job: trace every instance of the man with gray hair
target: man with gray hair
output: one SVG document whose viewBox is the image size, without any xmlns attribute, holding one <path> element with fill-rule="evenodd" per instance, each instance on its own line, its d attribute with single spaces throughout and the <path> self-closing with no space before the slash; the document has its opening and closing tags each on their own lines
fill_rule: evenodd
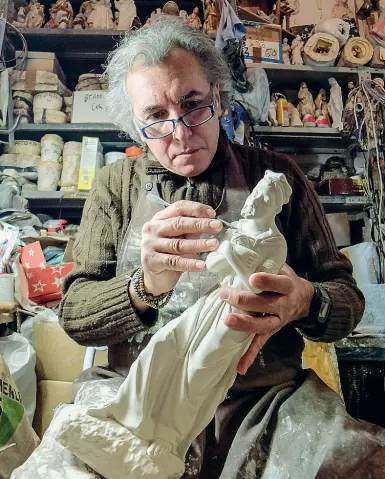
<svg viewBox="0 0 385 479">
<path fill-rule="evenodd" d="M 291 199 L 278 216 L 277 226 L 286 238 L 288 249 L 287 264 L 278 275 L 267 272 L 252 274 L 249 285 L 263 291 L 260 295 L 224 287 L 219 294 L 220 298 L 242 312 L 229 314 L 224 323 L 230 328 L 255 334 L 254 340 L 239 364 L 237 378 L 210 424 L 193 443 L 186 457 L 185 478 L 233 479 L 262 477 L 268 479 L 331 477 L 368 477 L 373 470 L 365 459 L 383 450 L 385 436 L 380 428 L 358 423 L 348 416 L 338 396 L 311 373 L 302 371 L 303 335 L 315 341 L 333 342 L 349 334 L 360 320 L 364 305 L 363 296 L 356 286 L 349 261 L 338 251 L 317 195 L 295 163 L 286 156 L 262 150 L 230 144 L 220 128 L 220 116 L 230 102 L 231 77 L 227 64 L 210 39 L 177 19 L 158 22 L 128 34 L 110 55 L 106 72 L 109 84 L 108 102 L 112 117 L 121 130 L 144 147 L 143 155 L 107 166 L 97 175 L 85 206 L 80 232 L 74 247 L 75 264 L 73 272 L 65 279 L 59 320 L 69 336 L 84 346 L 109 346 L 109 367 L 86 370 L 75 384 L 75 403 L 90 406 L 113 397 L 133 363 L 157 329 L 179 315 L 212 287 L 213 279 L 206 271 L 204 255 L 216 249 L 223 224 L 219 219 L 231 222 L 238 219 L 245 199 L 267 170 L 284 173 L 293 191 Z M 13 479 L 36 477 L 36 471 L 58 471 L 59 456 L 74 471 L 81 471 L 84 477 L 96 478 L 98 474 L 85 470 L 85 465 L 57 445 L 52 436 L 55 426 L 54 419 L 41 444 L 25 465 L 14 473 Z M 149 191 L 156 202 L 171 206 L 157 208 L 148 198 Z"/>
</svg>

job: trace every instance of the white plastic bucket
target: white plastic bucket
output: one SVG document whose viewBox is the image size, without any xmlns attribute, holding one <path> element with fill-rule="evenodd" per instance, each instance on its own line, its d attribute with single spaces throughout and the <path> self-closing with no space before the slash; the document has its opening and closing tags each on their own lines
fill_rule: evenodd
<svg viewBox="0 0 385 479">
<path fill-rule="evenodd" d="M 126 154 L 123 152 L 116 151 L 112 151 L 105 154 L 105 165 L 108 165 L 113 163 L 123 158 L 126 158 Z"/>
<path fill-rule="evenodd" d="M 0 274 L 0 302 L 14 302 L 14 276 L 15 275 L 6 273 L 4 274 Z"/>
</svg>

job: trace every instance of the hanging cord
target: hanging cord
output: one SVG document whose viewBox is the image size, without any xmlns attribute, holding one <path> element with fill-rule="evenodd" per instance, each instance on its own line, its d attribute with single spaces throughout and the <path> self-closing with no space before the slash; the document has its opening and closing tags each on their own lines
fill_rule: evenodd
<svg viewBox="0 0 385 479">
<path fill-rule="evenodd" d="M 13 30 L 18 34 L 21 40 L 23 45 L 21 55 L 15 57 L 15 58 L 8 60 L 1 60 L 0 62 L 4 64 L 6 64 L 11 63 L 16 61 L 16 64 L 12 67 L 11 68 L 15 69 L 19 66 L 24 63 L 26 58 L 27 58 L 28 53 L 28 49 L 27 42 L 24 36 L 20 30 L 15 26 L 9 22 L 7 21 L 6 20 L 6 25 Z"/>
<path fill-rule="evenodd" d="M 384 282 L 385 262 L 385 257 L 384 192 L 384 143 L 385 91 L 381 83 L 371 80 L 366 80 L 350 92 L 348 100 L 353 106 L 353 111 L 344 111 L 344 132 L 356 138 L 363 151 L 365 162 L 363 172 L 365 181 L 364 186 L 365 194 L 370 197 L 372 214 L 370 216 L 372 227 L 371 235 L 376 244 L 380 262 L 380 281 Z"/>
</svg>

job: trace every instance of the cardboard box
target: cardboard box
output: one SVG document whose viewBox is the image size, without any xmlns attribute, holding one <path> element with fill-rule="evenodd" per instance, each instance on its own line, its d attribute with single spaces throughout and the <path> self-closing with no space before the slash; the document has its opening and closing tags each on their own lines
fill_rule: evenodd
<svg viewBox="0 0 385 479">
<path fill-rule="evenodd" d="M 96 173 L 104 164 L 103 148 L 98 138 L 94 137 L 83 137 L 81 158 L 80 165 L 78 185 L 78 190 L 88 191 L 90 190 Z"/>
<path fill-rule="evenodd" d="M 51 52 L 38 52 L 28 51 L 27 57 L 23 64 L 18 68 L 19 70 L 30 71 L 43 71 L 55 73 L 63 84 L 66 84 L 66 78 L 60 65 L 55 54 Z M 16 56 L 19 56 L 23 53 L 20 51 L 16 51 Z"/>
<path fill-rule="evenodd" d="M 36 321 L 33 325 L 33 343 L 36 354 L 36 372 L 38 380 L 44 380 L 72 382 L 82 373 L 85 354 L 87 348 L 78 344 L 68 336 L 58 322 L 40 321 Z M 95 355 L 94 366 L 101 365 L 105 365 L 108 363 L 107 350 L 103 351 L 97 350 Z"/>
<path fill-rule="evenodd" d="M 71 403 L 72 399 L 72 382 L 42 380 L 38 382 L 37 389 L 37 395 L 36 410 L 33 421 L 33 427 L 38 436 L 42 438 L 52 419 L 53 418 L 54 410 L 58 405 L 66 403 Z"/>
<path fill-rule="evenodd" d="M 75 91 L 73 94 L 72 123 L 113 123 L 109 118 L 105 99 L 106 92 L 101 90 L 96 90 L 94 91 Z"/>
<path fill-rule="evenodd" d="M 246 25 L 246 35 L 243 50 L 244 48 L 245 61 L 249 63 L 282 63 L 282 30 L 279 25 L 265 24 L 257 24 L 254 26 Z"/>
<path fill-rule="evenodd" d="M 48 266 L 45 260 L 40 242 L 36 241 L 20 249 L 20 260 L 24 270 L 28 285 L 28 298 L 38 304 L 44 303 L 62 298 L 62 283 L 65 276 L 73 270 L 73 263 L 63 263 L 58 265 Z"/>
</svg>

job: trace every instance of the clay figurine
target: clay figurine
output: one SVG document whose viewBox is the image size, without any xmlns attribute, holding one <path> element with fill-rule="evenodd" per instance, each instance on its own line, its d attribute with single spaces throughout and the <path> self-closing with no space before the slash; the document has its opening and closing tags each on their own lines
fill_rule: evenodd
<svg viewBox="0 0 385 479">
<path fill-rule="evenodd" d="M 117 11 L 115 15 L 118 19 L 117 24 L 117 29 L 122 30 L 129 30 L 132 28 L 132 24 L 134 19 L 137 15 L 137 11 L 136 6 L 133 0 L 114 0 L 115 7 Z"/>
<path fill-rule="evenodd" d="M 303 125 L 298 109 L 294 107 L 292 103 L 288 102 L 288 110 L 290 125 L 292 127 L 303 127 Z"/>
<path fill-rule="evenodd" d="M 304 43 L 300 35 L 297 35 L 295 39 L 293 41 L 291 46 L 292 54 L 292 64 L 295 65 L 302 65 L 304 64 L 303 60 L 302 55 L 304 44 Z"/>
<path fill-rule="evenodd" d="M 350 10 L 348 2 L 348 0 L 336 0 L 334 7 L 332 8 L 331 15 L 332 18 L 338 18 L 344 20 L 350 20 L 354 18 L 354 13 Z"/>
<path fill-rule="evenodd" d="M 217 16 L 216 12 L 215 7 L 211 0 L 205 0 L 204 18 L 204 22 L 203 31 L 208 34 L 215 34 L 217 30 L 218 27 Z"/>
<path fill-rule="evenodd" d="M 305 82 L 301 82 L 300 89 L 298 93 L 298 97 L 301 101 L 304 97 L 306 100 L 306 101 L 314 106 L 313 97 L 311 93 L 308 89 L 307 85 Z"/>
<path fill-rule="evenodd" d="M 196 6 L 193 10 L 192 14 L 188 16 L 188 24 L 193 28 L 197 29 L 201 29 L 202 28 L 202 24 L 201 20 L 199 16 L 199 8 L 197 7 Z"/>
<path fill-rule="evenodd" d="M 162 9 L 162 13 L 163 15 L 178 16 L 180 15 L 180 11 L 178 5 L 173 1 L 170 1 L 166 2 Z"/>
<path fill-rule="evenodd" d="M 25 27 L 26 17 L 26 12 L 25 7 L 20 7 L 18 12 L 16 21 L 13 21 L 12 24 L 17 27 L 20 28 L 21 28 Z"/>
<path fill-rule="evenodd" d="M 188 15 L 186 10 L 180 10 L 179 16 L 181 17 L 184 22 L 187 22 L 188 20 Z"/>
<path fill-rule="evenodd" d="M 282 50 L 282 56 L 283 64 L 287 64 L 290 65 L 291 63 L 291 52 L 292 50 L 288 42 L 288 39 L 286 38 L 283 39 Z"/>
<path fill-rule="evenodd" d="M 244 289 L 255 294 L 262 292 L 249 284 L 250 274 L 261 271 L 277 274 L 284 264 L 287 256 L 287 244 L 276 224 L 275 217 L 289 201 L 292 190 L 284 174 L 267 171 L 247 198 L 241 211 L 241 219 L 232 222 L 217 250 L 207 255 L 206 269 L 217 277 L 217 282 L 209 292 L 198 299 L 196 303 L 157 331 L 132 365 L 127 377 L 121 385 L 115 397 L 107 402 L 86 409 L 76 405 L 70 411 L 78 411 L 80 421 L 65 421 L 78 429 L 76 435 L 66 427 L 59 427 L 54 439 L 78 456 L 79 446 L 82 451 L 82 460 L 102 475 L 111 472 L 110 477 L 154 477 L 161 479 L 182 477 L 185 469 L 185 456 L 192 442 L 211 421 L 219 405 L 225 398 L 236 377 L 239 360 L 248 349 L 254 337 L 252 333 L 234 330 L 227 327 L 224 320 L 234 308 L 219 298 L 218 293 L 221 287 Z M 82 422 L 107 427 L 109 432 L 101 438 L 105 442 L 95 455 L 95 437 L 80 432 Z M 112 443 L 118 443 L 124 459 L 110 453 L 106 461 Z"/>
<path fill-rule="evenodd" d="M 343 127 L 342 120 L 343 104 L 341 88 L 335 79 L 336 78 L 329 78 L 329 83 L 331 87 L 330 94 L 330 99 L 328 105 L 328 110 L 330 115 L 332 119 L 332 127 L 338 129 L 342 131 Z"/>
<path fill-rule="evenodd" d="M 276 106 L 276 102 L 275 97 L 276 96 L 272 95 L 269 107 L 268 115 L 268 119 L 272 127 L 273 126 L 278 126 L 277 115 Z"/>
<path fill-rule="evenodd" d="M 65 29 L 68 28 L 72 28 L 73 24 L 73 9 L 71 3 L 67 0 L 58 0 L 50 7 L 50 20 L 45 24 L 45 28 L 61 28 Z"/>
<path fill-rule="evenodd" d="M 113 29 L 114 27 L 113 17 L 112 13 L 110 0 L 91 0 L 90 4 L 92 9 L 87 19 L 88 27 L 91 29 Z"/>
<path fill-rule="evenodd" d="M 40 28 L 43 26 L 45 18 L 44 15 L 44 6 L 36 0 L 31 0 L 28 6 L 25 21 L 25 28 Z"/>
<path fill-rule="evenodd" d="M 74 19 L 73 24 L 73 29 L 87 29 L 88 27 L 87 20 L 84 14 L 82 13 L 78 13 Z"/>
<path fill-rule="evenodd" d="M 330 127 L 331 125 L 330 119 L 327 106 L 327 102 L 326 91 L 321 88 L 314 102 L 316 110 L 315 109 L 316 126 L 321 127 Z"/>
</svg>

